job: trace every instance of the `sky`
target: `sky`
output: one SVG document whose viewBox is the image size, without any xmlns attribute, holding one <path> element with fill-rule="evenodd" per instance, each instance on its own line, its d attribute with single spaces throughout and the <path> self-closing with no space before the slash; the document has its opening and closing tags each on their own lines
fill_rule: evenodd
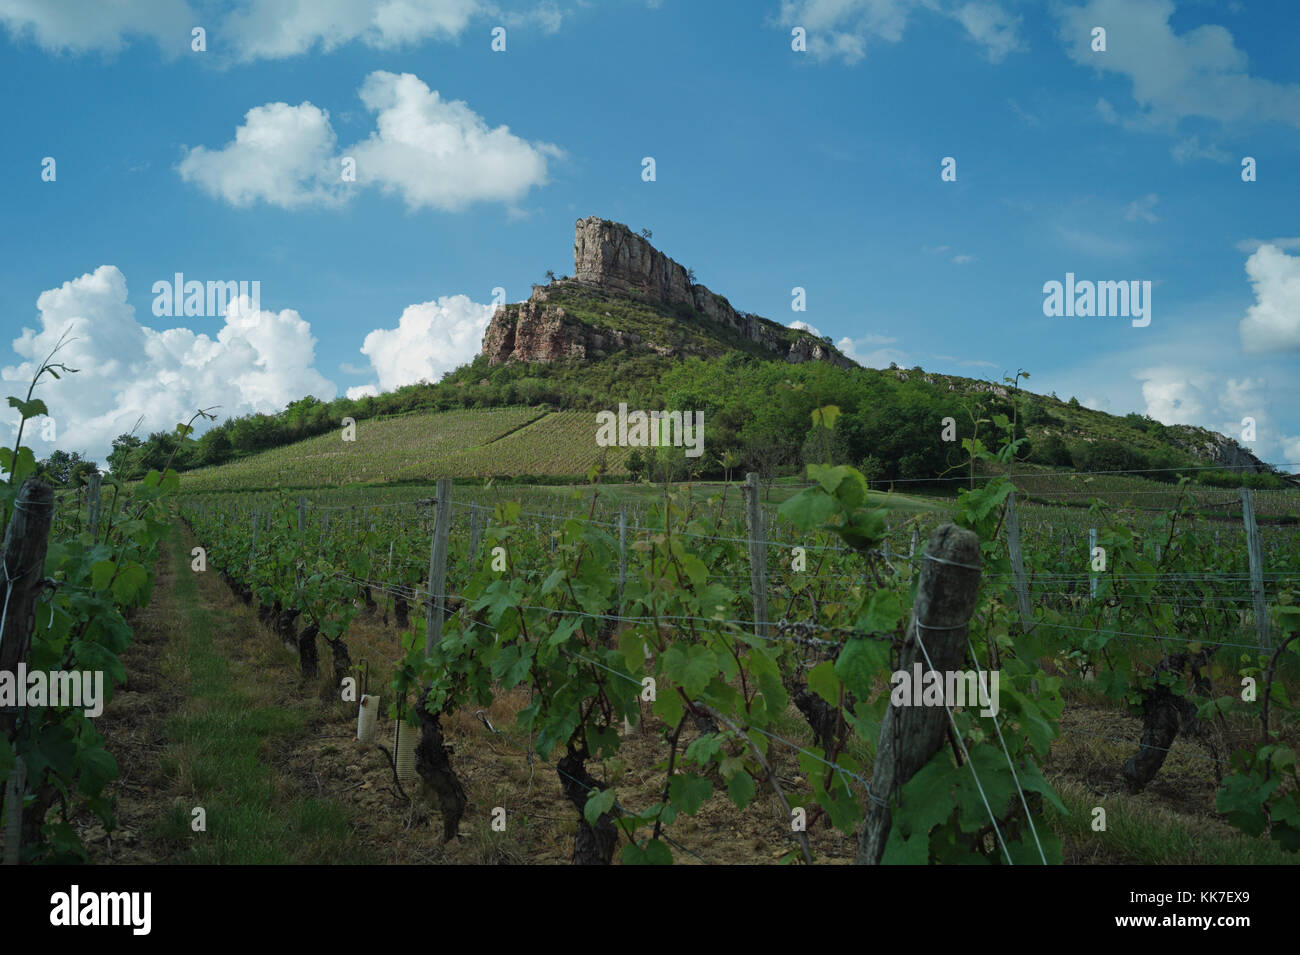
<svg viewBox="0 0 1300 955">
<path fill-rule="evenodd" d="M 171 429 L 202 406 L 226 416 L 279 410 L 296 398 L 369 394 L 439 377 L 475 356 L 495 301 L 523 301 L 548 272 L 571 273 L 573 222 L 592 214 L 653 231 L 653 243 L 742 310 L 815 328 L 867 367 L 901 366 L 999 381 L 1025 368 L 1029 387 L 1102 410 L 1218 429 L 1287 471 L 1300 471 L 1300 68 L 1295 54 L 1300 4 L 1185 0 L 378 0 L 0 0 L 0 377 L 21 398 L 38 363 L 66 335 L 59 359 L 79 372 L 41 385 L 51 421 L 30 439 L 39 458 L 58 446 L 102 460 L 117 434 Z M 1048 282 L 1068 283 L 1136 281 L 1147 315 L 1047 315 Z M 160 290 L 180 272 L 185 282 L 247 282 L 247 297 L 167 309 Z"/>
</svg>

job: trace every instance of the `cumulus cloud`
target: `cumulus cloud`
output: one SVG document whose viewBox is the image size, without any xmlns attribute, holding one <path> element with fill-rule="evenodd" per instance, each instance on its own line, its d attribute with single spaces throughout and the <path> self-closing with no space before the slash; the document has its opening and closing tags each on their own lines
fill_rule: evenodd
<svg viewBox="0 0 1300 955">
<path fill-rule="evenodd" d="M 0 0 L 0 21 L 14 36 L 31 38 L 44 49 L 54 52 L 119 51 L 133 36 L 152 36 L 163 50 L 173 54 L 189 51 L 191 27 L 206 23 L 215 54 L 243 62 L 299 56 L 317 50 L 327 53 L 355 41 L 381 51 L 413 46 L 428 41 L 455 41 L 474 20 L 485 20 L 510 27 L 533 27 L 554 34 L 562 26 L 564 11 L 552 0 L 507 9 L 486 0 L 245 0 L 224 13 L 199 3 L 206 16 L 199 17 L 184 0 L 57 0 Z"/>
<path fill-rule="evenodd" d="M 1300 470 L 1300 435 L 1295 436 L 1289 436 L 1282 439 L 1284 455 L 1283 463 L 1289 466 L 1292 472 Z"/>
<path fill-rule="evenodd" d="M 360 94 L 368 110 L 376 114 L 376 132 L 350 150 L 357 160 L 358 180 L 378 185 L 385 193 L 399 193 L 411 209 L 427 206 L 456 211 L 472 201 L 517 201 L 531 188 L 547 183 L 547 158 L 563 155 L 553 144 L 525 142 L 503 126 L 492 129 L 462 101 L 446 101 L 414 75 L 375 71 L 367 77 Z"/>
<path fill-rule="evenodd" d="M 820 330 L 809 324 L 800 320 L 796 320 L 789 323 L 788 327 L 808 332 L 819 337 L 823 336 Z"/>
<path fill-rule="evenodd" d="M 365 338 L 361 350 L 369 359 L 378 382 L 348 390 L 349 397 L 386 392 L 421 381 L 436 383 L 446 373 L 472 360 L 479 350 L 484 333 L 496 306 L 475 303 L 464 295 L 455 295 L 409 306 L 404 310 L 395 328 L 373 330 Z"/>
<path fill-rule="evenodd" d="M 1136 119 L 1150 125 L 1171 128 L 1186 117 L 1202 117 L 1226 123 L 1241 121 L 1276 122 L 1300 127 L 1300 85 L 1277 83 L 1250 75 L 1246 53 L 1237 48 L 1232 34 L 1223 26 L 1207 24 L 1177 34 L 1169 22 L 1176 9 L 1172 0 L 1092 0 L 1080 6 L 1059 5 L 1060 37 L 1073 61 L 1100 71 L 1121 74 L 1132 83 L 1132 95 L 1139 109 Z M 1103 24 L 1107 31 L 1107 48 L 1104 55 L 1091 51 L 1091 29 Z"/>
<path fill-rule="evenodd" d="M 1300 257 L 1290 256 L 1273 244 L 1263 244 L 1246 261 L 1246 271 L 1250 279 L 1256 300 L 1248 309 L 1239 326 L 1242 347 L 1248 353 L 1257 354 L 1300 351 Z"/>
<path fill-rule="evenodd" d="M 886 347 L 872 347 L 892 343 L 897 339 L 871 334 L 854 339 L 846 336 L 839 340 L 837 347 L 843 354 L 864 367 L 880 369 L 887 368 L 892 362 L 902 366 L 906 364 L 907 355 L 898 349 Z"/>
<path fill-rule="evenodd" d="M 476 0 L 252 0 L 231 13 L 225 20 L 225 31 L 231 36 L 239 59 L 280 58 L 303 54 L 317 46 L 327 52 L 356 40 L 374 48 L 390 49 L 430 39 L 453 39 L 459 36 L 473 17 L 484 11 L 486 5 Z"/>
<path fill-rule="evenodd" d="M 979 45 L 989 61 L 997 62 L 1022 46 L 1018 33 L 1021 18 L 1010 16 L 1000 4 L 989 0 L 973 0 L 963 3 L 951 3 L 938 0 L 783 0 L 776 21 L 787 30 L 799 25 L 807 31 L 807 47 L 809 54 L 818 59 L 839 59 L 850 65 L 864 58 L 869 42 L 900 43 L 913 11 L 922 10 L 952 18 L 964 27 L 969 38 Z"/>
<path fill-rule="evenodd" d="M 360 91 L 362 102 L 375 116 L 376 128 L 367 139 L 339 152 L 328 112 L 306 102 L 296 106 L 274 102 L 249 110 L 233 141 L 214 151 L 201 146 L 189 150 L 177 169 L 183 180 L 194 183 L 209 194 L 239 207 L 261 201 L 284 208 L 339 205 L 365 185 L 402 197 L 409 209 L 428 207 L 455 212 L 478 200 L 514 203 L 548 181 L 547 161 L 564 155 L 553 143 L 523 141 L 505 126 L 491 127 L 463 101 L 447 101 L 414 75 L 375 71 L 368 75 Z M 356 183 L 343 182 L 344 159 L 353 161 Z"/>
<path fill-rule="evenodd" d="M 1271 436 L 1274 431 L 1267 393 L 1268 383 L 1264 378 L 1234 378 L 1200 367 L 1173 365 L 1162 365 L 1136 371 L 1135 376 L 1142 382 L 1141 389 L 1147 415 L 1167 425 L 1184 424 L 1206 427 L 1235 439 L 1244 446 L 1258 450 L 1258 446 L 1277 447 Z M 1244 440 L 1244 418 L 1254 419 L 1256 438 L 1250 441 Z"/>
<path fill-rule="evenodd" d="M 57 447 L 82 451 L 103 461 L 115 436 L 132 430 L 141 418 L 140 432 L 170 430 L 201 407 L 220 406 L 220 416 L 279 411 L 292 401 L 310 394 L 327 401 L 335 396 L 336 387 L 313 367 L 315 341 L 308 324 L 295 310 L 254 310 L 246 298 L 230 305 L 214 338 L 182 327 L 158 331 L 139 324 L 127 299 L 127 280 L 115 266 L 105 265 L 38 296 L 39 329 L 25 328 L 12 347 L 25 361 L 0 369 L 0 375 L 13 392 L 31 379 L 39 363 L 66 332 L 69 340 L 56 359 L 80 370 L 57 381 L 45 380 L 36 394 L 45 400 L 56 425 L 56 441 L 45 443 L 39 439 L 40 429 L 27 430 L 38 458 Z"/>
<path fill-rule="evenodd" d="M 1021 21 L 1020 17 L 1011 17 L 999 4 L 990 2 L 968 2 L 955 9 L 951 15 L 966 28 L 969 37 L 983 48 L 984 55 L 991 62 L 998 63 L 1010 53 L 1020 48 L 1020 42 L 1017 33 Z"/>
<path fill-rule="evenodd" d="M 101 0 L 0 0 L 0 22 L 15 38 L 32 40 L 45 51 L 61 53 L 82 53 L 92 51 L 116 53 L 125 45 L 128 37 L 141 36 L 153 38 L 165 54 L 173 56 L 190 49 L 190 30 L 198 20 L 185 0 L 130 0 L 106 3 Z"/>
<path fill-rule="evenodd" d="M 182 180 L 194 183 L 210 195 L 242 208 L 259 201 L 289 209 L 310 205 L 334 205 L 344 199 L 340 162 L 335 157 L 336 139 L 327 112 L 306 101 L 295 107 L 282 102 L 249 109 L 232 142 L 214 151 L 201 146 L 190 149 L 177 168 Z"/>
</svg>

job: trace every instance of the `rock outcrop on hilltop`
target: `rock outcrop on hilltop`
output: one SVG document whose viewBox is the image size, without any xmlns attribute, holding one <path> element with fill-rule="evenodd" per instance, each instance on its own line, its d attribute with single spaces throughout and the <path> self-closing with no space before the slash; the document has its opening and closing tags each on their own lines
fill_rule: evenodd
<svg viewBox="0 0 1300 955">
<path fill-rule="evenodd" d="M 621 224 L 591 216 L 576 223 L 574 249 L 574 278 L 536 287 L 529 301 L 501 307 L 493 318 L 484 336 L 482 352 L 492 365 L 508 361 L 545 362 L 566 359 L 595 359 L 621 349 L 644 348 L 671 355 L 676 350 L 635 333 L 595 326 L 567 313 L 563 305 L 548 303 L 553 294 L 570 284 L 665 307 L 665 322 L 684 320 L 675 316 L 684 308 L 789 362 L 823 361 L 848 368 L 855 364 L 825 341 L 752 314 L 737 312 L 725 298 L 690 280 L 688 270 L 652 246 L 648 240 Z"/>
</svg>

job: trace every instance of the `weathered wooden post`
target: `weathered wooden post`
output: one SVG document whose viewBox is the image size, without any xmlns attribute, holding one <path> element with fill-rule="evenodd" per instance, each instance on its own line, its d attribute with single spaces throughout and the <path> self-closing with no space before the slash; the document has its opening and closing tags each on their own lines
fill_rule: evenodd
<svg viewBox="0 0 1300 955">
<path fill-rule="evenodd" d="M 745 485 L 748 542 L 751 574 L 751 586 L 753 594 L 754 617 L 757 635 L 766 637 L 768 618 L 766 584 L 766 542 L 759 496 L 760 487 L 759 476 L 756 472 L 748 472 Z"/>
<path fill-rule="evenodd" d="M 1271 647 L 1270 629 L 1263 574 L 1263 560 L 1259 532 L 1254 513 L 1252 497 L 1249 489 L 1241 488 L 1240 493 L 1247 544 L 1252 595 L 1258 645 L 1262 647 Z"/>
<path fill-rule="evenodd" d="M 1032 607 L 1029 597 L 1027 581 L 1024 565 L 1019 522 L 1014 493 L 1008 496 L 1005 522 L 1009 555 L 1011 561 L 1014 584 L 1016 589 L 1022 629 L 1028 631 L 1033 622 Z"/>
<path fill-rule="evenodd" d="M 451 765 L 440 723 L 441 711 L 429 711 L 427 704 L 431 687 L 426 687 L 417 702 L 416 713 L 422 730 L 415 754 L 416 771 L 426 785 L 436 796 L 444 825 L 444 843 L 456 837 L 467 800 L 463 787 Z M 446 571 L 450 524 L 450 500 L 451 480 L 444 478 L 437 481 L 434 508 L 434 529 L 431 544 L 426 615 L 426 632 L 425 653 L 427 659 L 440 639 L 446 602 Z"/>
<path fill-rule="evenodd" d="M 625 507 L 620 506 L 618 520 L 619 558 L 618 588 L 619 598 L 619 608 L 621 614 L 626 575 L 626 534 L 627 528 Z"/>
<path fill-rule="evenodd" d="M 49 532 L 53 515 L 53 493 L 50 487 L 35 477 L 28 477 L 20 487 L 6 531 L 0 561 L 3 577 L 0 581 L 0 606 L 4 607 L 0 621 L 0 672 L 16 674 L 19 664 L 26 661 L 34 628 L 36 607 L 42 587 Z M 18 757 L 6 782 L 4 832 L 4 864 L 17 865 L 25 828 L 31 831 L 33 819 L 23 826 L 23 802 L 26 790 L 26 769 L 23 759 Z M 0 730 L 12 742 L 18 714 L 15 708 L 0 711 Z"/>
<path fill-rule="evenodd" d="M 102 475 L 97 471 L 89 475 L 87 491 L 89 515 L 89 524 L 93 540 L 98 541 L 98 536 L 102 498 L 101 489 Z"/>
<path fill-rule="evenodd" d="M 899 661 L 901 671 L 910 674 L 918 663 L 924 672 L 935 671 L 941 675 L 960 668 L 965 658 L 969 627 L 981 576 L 979 539 L 975 533 L 947 523 L 932 532 L 922 562 L 915 603 Z M 944 744 L 948 728 L 948 713 L 943 706 L 889 706 L 882 721 L 870 789 L 879 800 L 891 800 Z M 880 864 L 892 825 L 892 809 L 872 799 L 869 804 L 856 858 L 857 864 Z"/>
</svg>

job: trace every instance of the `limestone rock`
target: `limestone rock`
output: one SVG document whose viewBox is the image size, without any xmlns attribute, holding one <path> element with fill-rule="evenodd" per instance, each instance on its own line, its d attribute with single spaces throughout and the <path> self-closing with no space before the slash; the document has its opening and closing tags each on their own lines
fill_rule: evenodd
<svg viewBox="0 0 1300 955">
<path fill-rule="evenodd" d="M 574 279 L 558 281 L 549 286 L 535 286 L 527 302 L 500 308 L 487 328 L 482 351 L 492 365 L 508 361 L 544 361 L 598 358 L 616 350 L 642 346 L 663 355 L 675 355 L 674 348 L 628 332 L 593 327 L 566 313 L 562 306 L 547 304 L 554 293 L 571 283 L 675 309 L 685 306 L 710 322 L 727 329 L 790 362 L 823 361 L 849 368 L 855 364 L 824 341 L 801 331 L 792 341 L 788 330 L 778 324 L 751 314 L 737 312 L 725 298 L 690 280 L 688 271 L 624 225 L 592 216 L 575 223 Z"/>
</svg>

